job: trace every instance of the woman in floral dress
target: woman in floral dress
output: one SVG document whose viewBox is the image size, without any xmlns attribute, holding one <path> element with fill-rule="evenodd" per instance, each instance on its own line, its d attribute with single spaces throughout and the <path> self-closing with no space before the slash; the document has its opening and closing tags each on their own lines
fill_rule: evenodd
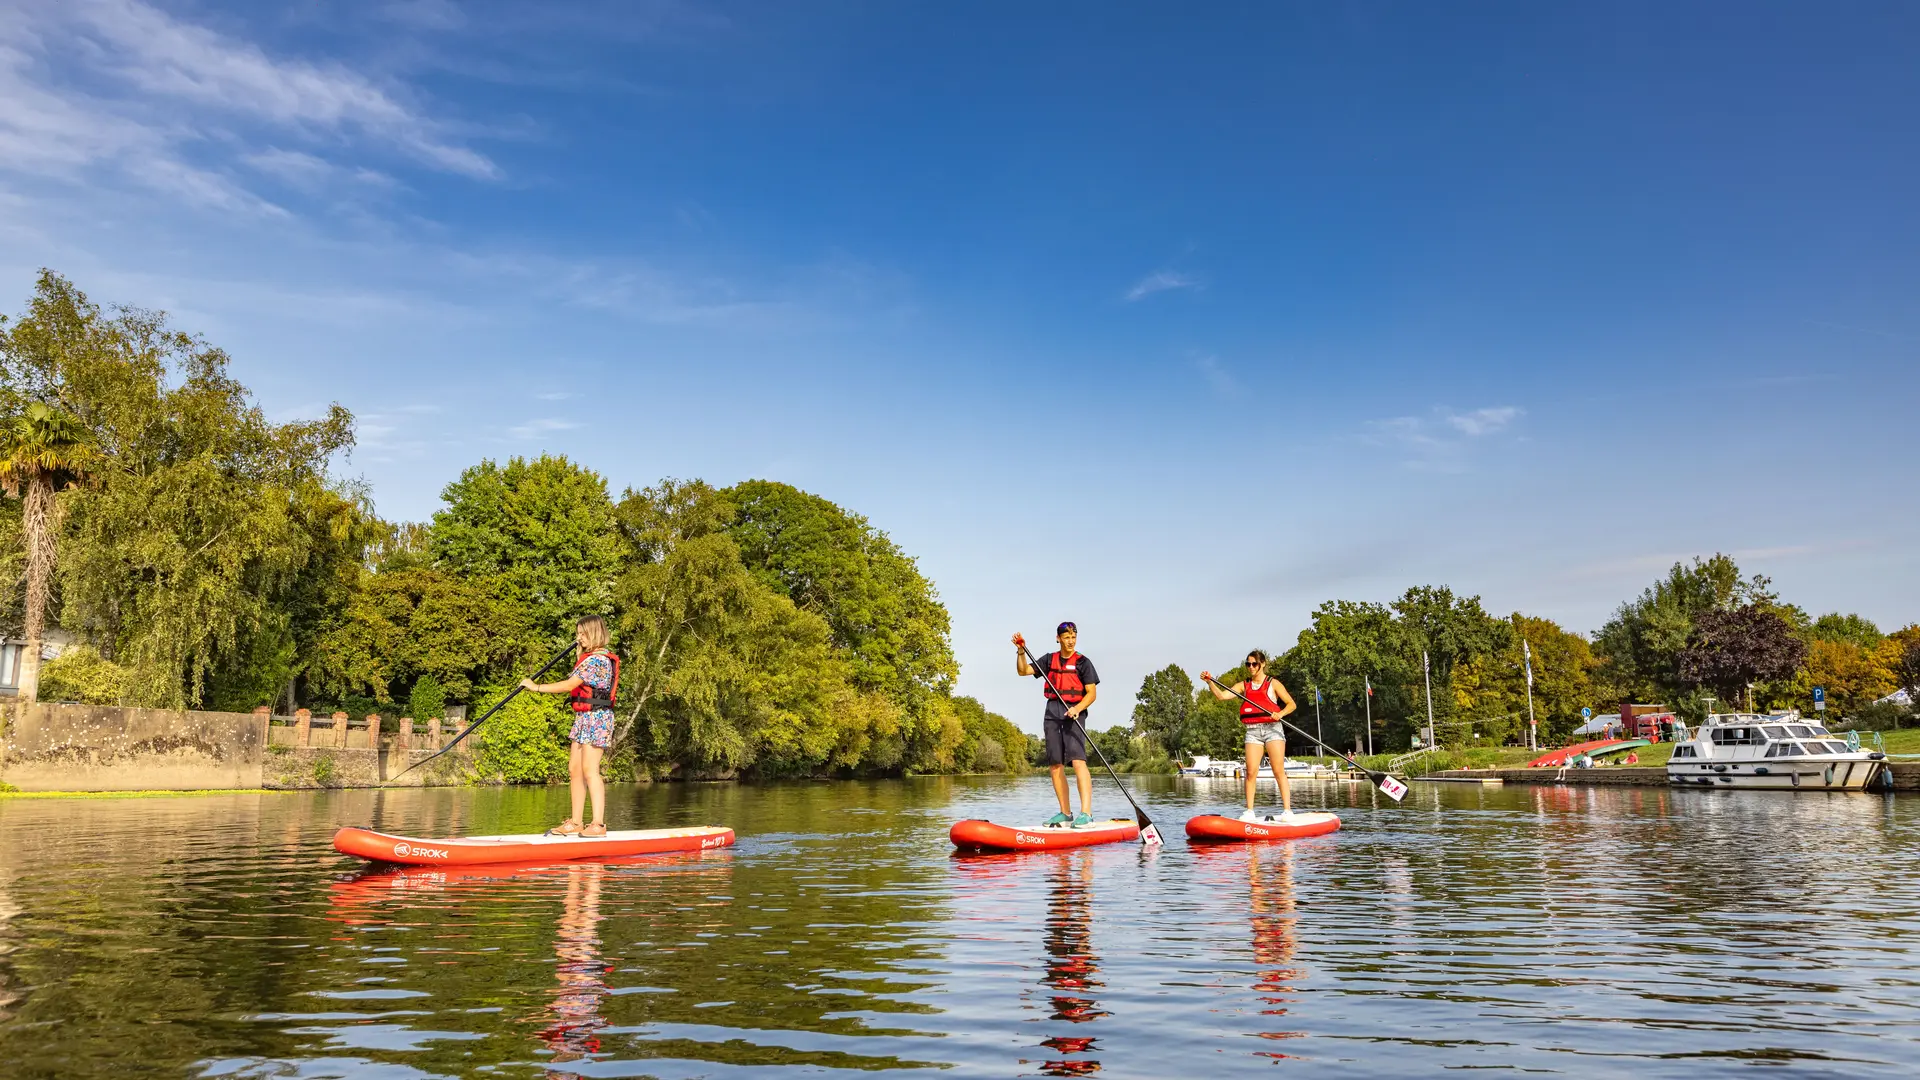
<svg viewBox="0 0 1920 1080">
<path fill-rule="evenodd" d="M 572 817 L 548 831 L 552 835 L 605 836 L 605 788 L 601 770 L 602 759 L 611 742 L 614 712 L 612 707 L 618 679 L 618 661 L 607 647 L 609 635 L 603 618 L 591 615 L 577 623 L 576 638 L 581 655 L 568 679 L 545 685 L 522 679 L 521 687 L 532 692 L 569 694 L 575 705 L 574 721 L 569 736 L 569 771 Z M 592 794 L 593 819 L 583 827 L 582 820 L 587 795 Z"/>
</svg>

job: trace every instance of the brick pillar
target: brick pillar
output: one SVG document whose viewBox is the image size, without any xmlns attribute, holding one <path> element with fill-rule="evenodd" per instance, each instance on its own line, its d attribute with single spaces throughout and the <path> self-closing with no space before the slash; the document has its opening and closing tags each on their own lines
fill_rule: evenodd
<svg viewBox="0 0 1920 1080">
<path fill-rule="evenodd" d="M 377 750 L 382 746 L 381 736 L 382 718 L 377 714 L 370 714 L 365 718 L 368 735 L 368 747 Z"/>
<path fill-rule="evenodd" d="M 434 717 L 427 720 L 427 737 L 429 749 L 438 750 L 442 747 L 442 718 Z"/>
<path fill-rule="evenodd" d="M 253 715 L 271 717 L 272 711 L 270 706 L 263 705 L 255 707 L 252 711 Z"/>
<path fill-rule="evenodd" d="M 396 739 L 396 748 L 403 754 L 410 752 L 412 748 L 412 738 L 414 731 L 414 720 L 410 717 L 402 717 L 399 722 Z"/>
<path fill-rule="evenodd" d="M 294 744 L 301 748 L 308 747 L 311 733 L 311 710 L 304 708 L 300 708 L 295 711 L 295 735 Z"/>
<path fill-rule="evenodd" d="M 336 711 L 331 715 L 332 725 L 332 742 L 335 747 L 344 749 L 347 745 L 348 715 L 342 711 Z"/>
</svg>

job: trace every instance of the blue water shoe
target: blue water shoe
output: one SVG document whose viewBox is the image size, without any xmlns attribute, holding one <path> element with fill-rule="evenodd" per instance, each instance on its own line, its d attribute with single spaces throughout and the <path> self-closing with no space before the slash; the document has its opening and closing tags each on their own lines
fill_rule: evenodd
<svg viewBox="0 0 1920 1080">
<path fill-rule="evenodd" d="M 1088 826 L 1092 824 L 1092 820 L 1089 813 L 1083 811 L 1075 816 L 1072 820 L 1072 826 L 1076 828 Z"/>
<path fill-rule="evenodd" d="M 1067 813 L 1056 813 L 1044 823 L 1045 827 L 1059 827 L 1068 825 L 1071 819 Z"/>
</svg>

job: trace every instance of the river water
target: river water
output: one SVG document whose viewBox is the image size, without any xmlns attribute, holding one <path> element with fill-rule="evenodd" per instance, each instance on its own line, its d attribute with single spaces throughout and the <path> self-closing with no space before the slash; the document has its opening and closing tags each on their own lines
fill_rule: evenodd
<svg viewBox="0 0 1920 1080">
<path fill-rule="evenodd" d="M 350 791 L 144 800 L 0 801 L 0 1077 L 742 1077 L 912 1072 L 951 1077 L 1264 1075 L 1273 1068 L 1345 1076 L 1423 1076 L 1445 1068 L 1488 1068 L 1592 1076 L 1699 1076 L 1785 1065 L 1802 1075 L 1913 1075 L 1920 1067 L 1920 799 L 1884 795 L 1421 785 L 1398 807 L 1359 784 L 1301 785 L 1297 804 L 1339 810 L 1341 832 L 1295 843 L 1191 849 L 1180 834 L 1184 818 L 1236 802 L 1234 786 L 1136 777 L 1170 844 L 1152 854 L 1133 844 L 989 857 L 952 855 L 945 829 L 960 816 L 1031 822 L 1052 809 L 1044 778 L 614 787 L 614 828 L 725 823 L 740 834 L 733 849 L 623 863 L 461 873 L 369 870 L 330 851 L 331 830 L 346 822 L 424 836 L 536 831 L 564 815 L 565 789 Z"/>
</svg>

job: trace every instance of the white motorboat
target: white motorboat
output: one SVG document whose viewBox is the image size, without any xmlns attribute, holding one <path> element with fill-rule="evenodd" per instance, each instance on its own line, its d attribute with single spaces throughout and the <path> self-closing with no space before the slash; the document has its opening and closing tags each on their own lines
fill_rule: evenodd
<svg viewBox="0 0 1920 1080">
<path fill-rule="evenodd" d="M 1199 778 L 1243 779 L 1245 772 L 1244 760 L 1216 760 L 1204 755 L 1196 755 L 1192 765 L 1182 767 L 1180 775 Z M 1338 771 L 1329 767 L 1288 758 L 1284 764 L 1284 771 L 1289 780 L 1326 779 L 1338 777 Z M 1273 782 L 1271 771 L 1263 762 L 1263 767 L 1255 782 Z"/>
<path fill-rule="evenodd" d="M 1884 753 L 1853 748 L 1818 723 L 1803 719 L 1796 710 L 1780 714 L 1729 713 L 1712 715 L 1685 740 L 1676 744 L 1666 769 L 1670 783 L 1716 787 L 1818 790 L 1864 790 L 1877 781 L 1887 767 Z"/>
</svg>

